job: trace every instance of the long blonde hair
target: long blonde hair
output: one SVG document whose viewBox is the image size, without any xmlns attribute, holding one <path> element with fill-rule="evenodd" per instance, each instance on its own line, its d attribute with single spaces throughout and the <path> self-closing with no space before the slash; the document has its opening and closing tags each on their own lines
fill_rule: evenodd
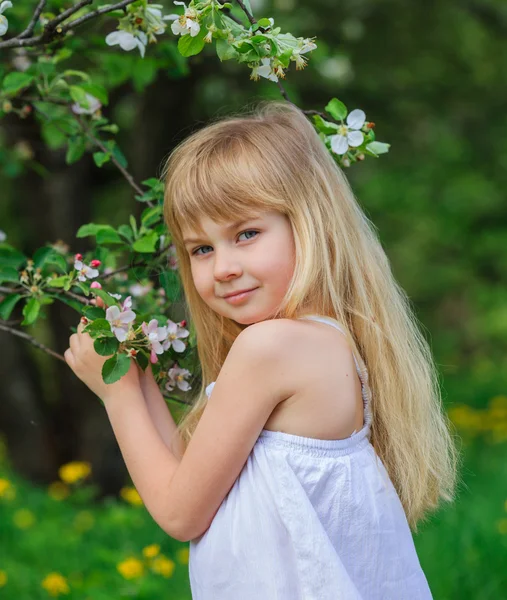
<svg viewBox="0 0 507 600">
<path fill-rule="evenodd" d="M 202 386 L 178 426 L 185 449 L 207 404 L 206 386 L 216 379 L 234 340 L 244 327 L 214 312 L 201 298 L 194 287 L 189 258 L 182 240 L 182 225 L 189 224 L 197 230 L 202 216 L 221 223 L 252 216 L 262 211 L 275 210 L 287 216 L 291 224 L 295 241 L 296 257 L 293 277 L 275 318 L 295 319 L 304 314 L 328 315 L 346 327 L 354 351 L 361 356 L 368 369 L 372 396 L 372 417 L 371 441 L 398 493 L 410 525 L 415 531 L 428 510 L 437 508 L 440 499 L 454 501 L 459 456 L 451 432 L 451 424 L 443 410 L 437 373 L 428 344 L 420 330 L 407 296 L 393 277 L 388 259 L 372 225 L 359 206 L 347 180 L 309 121 L 297 107 L 281 101 L 262 101 L 257 106 L 231 117 L 219 119 L 189 136 L 172 151 L 162 172 L 165 182 L 164 218 L 176 249 L 179 271 L 191 321 L 195 328 L 198 355 L 202 373 Z"/>
</svg>

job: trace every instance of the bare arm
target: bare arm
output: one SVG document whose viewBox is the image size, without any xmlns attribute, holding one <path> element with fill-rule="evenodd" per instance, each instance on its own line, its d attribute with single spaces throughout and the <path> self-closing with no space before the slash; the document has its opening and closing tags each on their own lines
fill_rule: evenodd
<svg viewBox="0 0 507 600">
<path fill-rule="evenodd" d="M 160 436 L 168 448 L 180 459 L 182 455 L 182 442 L 175 422 L 168 407 L 166 402 L 154 377 L 151 365 L 144 372 L 140 368 L 140 380 L 141 386 L 148 410 L 150 416 Z"/>
</svg>

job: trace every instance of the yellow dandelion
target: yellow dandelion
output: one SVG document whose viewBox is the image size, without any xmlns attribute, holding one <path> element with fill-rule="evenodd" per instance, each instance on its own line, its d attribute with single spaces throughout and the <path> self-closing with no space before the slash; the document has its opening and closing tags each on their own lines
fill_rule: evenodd
<svg viewBox="0 0 507 600">
<path fill-rule="evenodd" d="M 158 555 L 160 551 L 160 545 L 156 544 L 153 544 L 148 546 L 143 549 L 143 555 L 147 558 L 152 558 Z"/>
<path fill-rule="evenodd" d="M 162 555 L 153 560 L 151 567 L 154 572 L 160 574 L 167 578 L 171 577 L 174 571 L 176 565 L 172 560 Z"/>
<path fill-rule="evenodd" d="M 70 489 L 66 484 L 61 481 L 56 481 L 51 483 L 48 487 L 48 494 L 53 500 L 60 501 L 68 497 L 70 493 Z"/>
<path fill-rule="evenodd" d="M 27 529 L 33 525 L 36 520 L 34 514 L 30 510 L 26 509 L 20 509 L 15 512 L 13 517 L 13 521 L 16 526 L 21 529 Z"/>
<path fill-rule="evenodd" d="M 59 471 L 59 475 L 62 480 L 66 483 L 71 484 L 78 482 L 83 479 L 89 476 L 91 472 L 91 468 L 90 464 L 86 462 L 81 462 L 75 461 L 66 464 L 60 467 Z"/>
<path fill-rule="evenodd" d="M 179 549 L 176 553 L 177 558 L 180 563 L 185 565 L 189 563 L 189 548 L 187 545 L 187 547 Z"/>
<path fill-rule="evenodd" d="M 3 478 L 0 478 L 0 496 L 8 500 L 14 499 L 16 494 L 15 489 L 11 482 L 7 479 Z"/>
<path fill-rule="evenodd" d="M 117 569 L 120 574 L 126 579 L 132 579 L 138 577 L 144 576 L 144 566 L 142 562 L 138 559 L 134 557 L 130 557 L 125 560 L 117 565 Z"/>
<path fill-rule="evenodd" d="M 56 572 L 50 572 L 45 578 L 40 585 L 52 596 L 57 596 L 61 594 L 68 594 L 70 590 L 66 580 L 60 573 Z"/>
<path fill-rule="evenodd" d="M 82 510 L 75 516 L 73 524 L 75 529 L 79 532 L 83 532 L 92 529 L 95 523 L 95 518 L 92 512 L 86 510 Z"/>
<path fill-rule="evenodd" d="M 507 519 L 503 518 L 504 519 L 500 519 L 497 523 L 497 528 L 498 532 L 502 535 L 507 535 Z"/>
<path fill-rule="evenodd" d="M 124 486 L 120 491 L 120 496 L 126 501 L 132 505 L 140 506 L 143 505 L 142 499 L 137 491 L 134 487 L 128 486 Z"/>
<path fill-rule="evenodd" d="M 5 586 L 8 580 L 7 574 L 5 571 L 1 570 L 0 571 L 0 588 Z"/>
</svg>

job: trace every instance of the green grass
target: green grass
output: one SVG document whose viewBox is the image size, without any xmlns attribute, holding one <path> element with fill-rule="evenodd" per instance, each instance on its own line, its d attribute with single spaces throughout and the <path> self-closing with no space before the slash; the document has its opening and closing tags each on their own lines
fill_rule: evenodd
<svg viewBox="0 0 507 600">
<path fill-rule="evenodd" d="M 57 572 L 64 576 L 69 586 L 69 593 L 60 598 L 87 600 L 119 600 L 125 598 L 157 600 L 190 600 L 187 557 L 188 546 L 169 537 L 157 526 L 143 506 L 132 505 L 122 500 L 110 499 L 100 504 L 94 503 L 94 486 L 79 486 L 64 500 L 54 500 L 47 490 L 24 481 L 9 469 L 5 463 L 0 463 L 0 477 L 10 481 L 17 492 L 11 500 L 0 493 L 0 584 L 2 571 L 7 575 L 7 582 L 0 589 L 0 597 L 6 600 L 40 600 L 52 597 L 40 584 L 49 573 Z M 505 558 L 507 554 L 507 443 L 492 444 L 474 437 L 464 447 L 463 484 L 454 505 L 444 505 L 426 524 L 421 525 L 415 541 L 420 561 L 436 600 L 495 600 L 507 596 L 507 573 Z M 160 545 L 160 554 L 175 562 L 173 572 L 165 576 L 150 569 L 148 561 L 143 555 L 143 548 L 153 544 Z M 116 566 L 130 557 L 144 561 L 144 575 L 126 580 Z M 30 526 L 26 512 L 23 520 L 20 510 L 29 510 L 35 520 Z"/>
</svg>

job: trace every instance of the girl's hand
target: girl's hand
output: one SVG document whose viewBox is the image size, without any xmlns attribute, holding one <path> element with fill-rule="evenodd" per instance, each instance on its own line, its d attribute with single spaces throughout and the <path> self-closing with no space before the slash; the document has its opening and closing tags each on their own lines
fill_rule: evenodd
<svg viewBox="0 0 507 600">
<path fill-rule="evenodd" d="M 126 389 L 136 388 L 140 388 L 139 370 L 136 361 L 132 359 L 129 371 L 117 382 L 110 384 L 106 384 L 102 378 L 102 368 L 108 357 L 103 357 L 96 353 L 93 345 L 94 341 L 89 334 L 81 332 L 85 326 L 81 321 L 77 328 L 77 333 L 70 336 L 69 341 L 69 347 L 64 354 L 64 358 L 71 369 L 81 381 L 83 381 L 94 393 L 105 402 L 107 398 L 113 395 L 124 393 Z"/>
</svg>

